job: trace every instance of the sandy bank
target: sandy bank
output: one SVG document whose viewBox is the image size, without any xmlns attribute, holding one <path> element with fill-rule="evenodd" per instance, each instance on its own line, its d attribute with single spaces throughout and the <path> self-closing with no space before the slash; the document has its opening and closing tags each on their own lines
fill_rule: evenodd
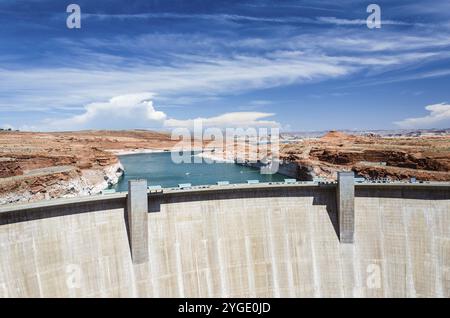
<svg viewBox="0 0 450 318">
<path fill-rule="evenodd" d="M 109 149 L 111 150 L 106 149 L 105 151 L 107 151 L 117 156 L 131 155 L 136 154 L 156 153 L 161 153 L 171 151 L 167 149 Z"/>
<path fill-rule="evenodd" d="M 212 152 L 208 152 L 206 151 L 195 155 L 198 157 L 200 157 L 206 160 L 217 162 L 229 163 L 233 163 L 236 161 L 230 156 L 226 157 L 225 158 L 223 153 L 217 154 Z"/>
</svg>

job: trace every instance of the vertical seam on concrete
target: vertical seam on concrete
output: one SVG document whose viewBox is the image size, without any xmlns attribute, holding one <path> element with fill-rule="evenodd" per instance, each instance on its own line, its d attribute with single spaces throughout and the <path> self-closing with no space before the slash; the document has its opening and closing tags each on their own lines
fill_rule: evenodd
<svg viewBox="0 0 450 318">
<path fill-rule="evenodd" d="M 291 254 L 289 247 L 289 236 L 286 232 L 285 237 L 285 247 L 287 255 L 286 256 L 287 260 L 286 264 L 289 290 L 289 296 L 293 298 L 294 296 L 295 298 L 295 293 L 294 289 L 295 289 L 293 282 L 294 283 Z"/>
<path fill-rule="evenodd" d="M 206 270 L 205 268 L 206 274 L 206 280 L 208 297 L 213 297 L 213 293 L 211 274 L 211 267 L 209 257 L 208 241 L 209 240 L 205 239 L 203 241 L 204 246 L 204 250 L 206 254 Z"/>
<path fill-rule="evenodd" d="M 148 233 L 149 237 L 149 244 L 148 248 L 149 254 L 149 268 L 150 282 L 152 285 L 152 290 L 153 294 L 152 296 L 156 298 L 159 297 L 159 290 L 160 290 L 159 286 L 159 282 L 157 278 L 155 277 L 159 277 L 154 273 L 158 270 L 157 262 L 153 262 L 154 260 L 154 255 L 158 255 L 156 254 L 154 246 L 156 245 L 151 243 L 154 243 L 154 240 L 150 240 L 150 233 Z"/>
<path fill-rule="evenodd" d="M 176 261 L 177 275 L 178 289 L 179 293 L 179 297 L 184 298 L 184 284 L 183 279 L 182 264 L 181 257 L 180 244 L 177 237 L 177 241 L 175 243 Z"/>
<path fill-rule="evenodd" d="M 357 298 L 364 297 L 363 292 L 364 289 L 363 286 L 361 275 L 362 275 L 361 268 L 361 261 L 362 261 L 361 257 L 357 257 L 360 255 L 359 252 L 359 248 L 358 244 L 355 244 L 353 257 L 354 267 L 353 278 L 354 276 L 354 284 L 352 293 L 353 297 Z"/>
<path fill-rule="evenodd" d="M 267 214 L 269 229 L 269 233 L 268 238 L 269 248 L 271 256 L 272 264 L 272 276 L 274 292 L 274 297 L 279 298 L 280 294 L 278 282 L 278 267 L 276 262 L 275 251 L 273 244 L 273 228 L 271 215 L 272 211 L 269 210 Z"/>
<path fill-rule="evenodd" d="M 405 293 L 406 297 L 416 297 L 415 285 L 414 284 L 413 273 L 411 261 L 412 261 L 411 257 L 409 240 L 408 229 L 408 224 L 407 211 L 405 211 L 405 207 L 402 207 L 401 212 L 404 225 L 403 229 L 404 229 L 405 240 L 406 256 L 406 262 L 405 266 L 406 272 Z"/>
<path fill-rule="evenodd" d="M 200 280 L 201 274 L 199 271 L 198 262 L 198 255 L 199 254 L 195 253 L 195 268 L 197 281 L 198 291 L 198 297 L 204 297 L 202 291 L 202 285 Z"/>
<path fill-rule="evenodd" d="M 218 254 L 219 262 L 219 268 L 221 284 L 221 289 L 222 297 L 228 297 L 229 290 L 228 288 L 228 284 L 226 276 L 226 272 L 224 268 L 224 261 L 222 249 L 222 238 L 219 237 L 217 241 Z"/>
<path fill-rule="evenodd" d="M 287 209 L 282 209 L 283 216 L 284 216 L 283 220 L 285 235 L 285 247 L 287 262 L 286 262 L 289 291 L 289 297 L 295 297 L 294 284 L 294 280 L 292 264 L 292 259 L 290 251 L 289 244 L 290 240 L 289 239 L 288 222 L 288 218 L 289 210 Z"/>
<path fill-rule="evenodd" d="M 249 236 L 248 229 L 249 226 L 248 221 L 246 216 L 242 212 L 240 216 L 243 221 L 244 229 L 244 233 L 246 261 L 248 284 L 248 292 L 250 297 L 255 298 L 256 296 L 256 292 L 255 287 L 256 289 L 254 270 L 254 263 L 252 247 L 251 236 Z M 243 211 L 247 211 L 248 207 L 246 199 L 244 200 Z"/>
<path fill-rule="evenodd" d="M 137 298 L 139 294 L 137 284 L 136 274 L 135 273 L 134 268 L 133 266 L 131 272 L 132 280 L 131 284 L 132 292 L 132 296 L 133 298 Z"/>
<path fill-rule="evenodd" d="M 434 218 L 432 214 L 427 212 L 432 210 L 432 201 L 428 201 L 429 208 L 424 211 L 424 216 L 428 226 L 431 230 L 431 246 L 433 266 L 435 271 L 435 286 L 434 286 L 436 297 L 444 297 L 443 291 L 442 280 L 442 274 L 439 270 L 439 258 L 437 249 L 436 244 L 436 238 L 435 236 L 437 232 L 435 225 Z"/>
<path fill-rule="evenodd" d="M 253 262 L 253 258 L 251 246 L 251 241 L 248 235 L 246 235 L 245 238 L 246 259 L 247 263 L 247 270 L 249 289 L 249 296 L 253 298 L 256 297 L 255 284 L 254 274 L 252 270 L 251 269 Z"/>
<path fill-rule="evenodd" d="M 222 247 L 222 239 L 220 236 L 219 226 L 218 221 L 218 217 L 220 217 L 220 213 L 212 213 L 213 216 L 214 214 L 215 226 L 215 230 L 218 236 L 217 242 L 216 244 L 217 252 L 217 256 L 219 260 L 219 276 L 220 280 L 221 296 L 219 297 L 228 297 L 229 292 L 229 288 L 227 279 L 226 275 L 227 271 L 224 268 L 225 263 L 224 262 L 224 257 Z M 218 202 L 214 202 L 214 204 L 221 204 Z M 217 209 L 217 211 L 221 211 L 221 209 Z"/>
<path fill-rule="evenodd" d="M 309 223 L 310 235 L 310 239 L 309 239 L 311 247 L 312 268 L 313 272 L 314 297 L 318 298 L 321 297 L 321 287 L 320 276 L 317 270 L 317 257 L 315 251 L 315 247 L 314 238 L 315 237 L 314 223 L 310 214 L 310 213 L 307 212 L 307 216 Z M 316 213 L 316 212 L 313 208 L 312 213 Z"/>
<path fill-rule="evenodd" d="M 347 267 L 348 262 L 349 261 L 344 259 L 347 254 L 346 246 L 344 246 L 340 247 L 338 242 L 337 245 L 337 249 L 338 253 L 336 254 L 340 257 L 337 258 L 337 262 L 339 273 L 340 282 L 339 287 L 341 295 L 341 297 L 348 297 L 346 293 L 345 283 L 344 272 L 345 272 Z"/>
<path fill-rule="evenodd" d="M 40 272 L 41 271 L 37 270 L 36 273 L 37 280 L 39 293 L 39 295 L 42 299 L 44 297 L 40 276 Z M 35 240 L 33 236 L 32 240 L 33 256 L 36 267 L 38 269 L 37 256 L 36 251 Z"/>
<path fill-rule="evenodd" d="M 385 240 L 384 232 L 383 221 L 382 223 L 380 204 L 380 200 L 378 197 L 378 213 L 377 213 L 379 221 L 379 227 L 380 235 L 379 233 L 380 241 L 380 246 L 381 252 L 380 252 L 382 268 L 381 274 L 382 276 L 383 285 L 382 287 L 383 291 L 383 295 L 384 297 L 388 297 L 387 293 L 389 289 L 387 288 L 389 287 L 388 272 L 385 254 L 385 249 L 384 238 Z"/>
<path fill-rule="evenodd" d="M 336 244 L 337 256 L 338 254 L 336 265 L 337 268 L 340 281 L 339 288 L 341 295 L 341 297 L 348 297 L 345 286 L 346 282 L 344 275 L 345 274 L 347 274 L 346 270 L 348 265 L 352 267 L 351 270 L 354 271 L 353 266 L 353 264 L 350 264 L 349 260 L 344 258 L 349 255 L 348 254 L 348 250 L 345 245 L 341 246 L 340 241 L 339 239 Z M 339 219 L 339 214 L 338 217 L 338 222 L 340 222 Z M 354 221 L 354 215 L 353 217 L 353 223 Z M 351 248 L 354 245 L 350 245 Z M 354 281 L 353 279 L 353 283 L 354 285 Z M 340 225 L 339 228 L 341 228 Z M 354 196 L 353 199 L 354 201 Z M 353 233 L 352 236 L 354 235 Z"/>
</svg>

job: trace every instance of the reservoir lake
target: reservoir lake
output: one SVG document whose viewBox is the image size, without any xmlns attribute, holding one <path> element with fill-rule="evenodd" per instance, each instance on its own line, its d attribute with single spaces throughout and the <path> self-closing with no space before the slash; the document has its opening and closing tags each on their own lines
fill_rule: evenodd
<svg viewBox="0 0 450 318">
<path fill-rule="evenodd" d="M 159 185 L 164 188 L 175 187 L 183 183 L 191 183 L 193 186 L 198 185 L 211 185 L 215 184 L 219 181 L 228 181 L 232 184 L 237 183 L 247 183 L 247 180 L 258 180 L 261 182 L 277 182 L 284 181 L 285 176 L 278 174 L 268 175 L 260 174 L 259 169 L 241 166 L 233 163 L 217 162 L 210 164 L 205 162 L 199 163 L 193 163 L 193 157 L 190 163 L 184 163 L 178 164 L 173 162 L 169 151 L 164 153 L 136 154 L 119 156 L 119 158 L 125 170 L 124 176 L 119 181 L 113 188 L 117 191 L 128 191 L 128 180 L 137 179 L 147 179 L 148 185 Z"/>
</svg>

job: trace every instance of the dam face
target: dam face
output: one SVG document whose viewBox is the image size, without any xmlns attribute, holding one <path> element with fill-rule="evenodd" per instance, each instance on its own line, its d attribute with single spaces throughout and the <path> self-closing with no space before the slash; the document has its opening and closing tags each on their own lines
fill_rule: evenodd
<svg viewBox="0 0 450 318">
<path fill-rule="evenodd" d="M 339 219 L 335 185 L 246 186 L 200 190 L 180 190 L 148 195 L 147 229 L 145 250 L 149 258 L 141 263 L 133 261 L 131 249 L 143 247 L 132 245 L 133 229 L 130 225 L 126 194 L 116 194 L 91 198 L 66 200 L 5 208 L 0 209 L 0 296 L 5 297 L 450 297 L 450 186 L 417 185 L 371 185 L 355 186 L 353 243 L 343 243 L 340 239 Z"/>
</svg>

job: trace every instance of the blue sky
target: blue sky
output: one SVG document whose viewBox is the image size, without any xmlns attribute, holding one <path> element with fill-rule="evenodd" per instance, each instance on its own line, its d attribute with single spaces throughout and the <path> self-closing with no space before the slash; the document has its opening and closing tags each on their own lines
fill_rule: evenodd
<svg viewBox="0 0 450 318">
<path fill-rule="evenodd" d="M 0 0 L 0 127 L 11 127 L 24 130 L 113 129 L 137 128 L 162 129 L 191 125 L 193 119 L 204 118 L 206 126 L 255 125 L 280 127 L 284 130 L 299 131 L 345 129 L 450 128 L 450 2 L 445 0 L 429 1 L 299 1 L 286 0 L 238 1 L 162 0 L 158 1 L 94 1 Z M 381 6 L 382 29 L 369 29 L 366 25 L 366 8 L 372 2 Z M 81 29 L 68 29 L 66 7 L 71 3 L 79 4 L 82 12 Z"/>
</svg>

